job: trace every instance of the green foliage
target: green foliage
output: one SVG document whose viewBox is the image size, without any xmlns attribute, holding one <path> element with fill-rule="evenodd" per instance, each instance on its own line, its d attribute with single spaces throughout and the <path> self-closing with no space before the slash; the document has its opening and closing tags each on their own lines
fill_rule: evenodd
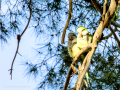
<svg viewBox="0 0 120 90">
<path fill-rule="evenodd" d="M 34 76 L 36 78 L 38 74 L 38 68 L 36 64 L 34 65 L 31 63 L 25 62 L 26 67 L 27 65 L 26 71 L 27 71 L 26 75 L 30 76 Z"/>
<path fill-rule="evenodd" d="M 5 24 L 3 23 L 1 19 L 0 20 L 0 41 L 3 42 L 7 42 L 7 40 L 10 36 L 10 32 L 5 28 Z"/>
<path fill-rule="evenodd" d="M 107 53 L 107 54 L 106 56 L 102 56 L 101 53 L 95 53 L 97 54 L 93 54 L 95 55 L 93 56 L 91 64 L 94 68 L 92 71 L 89 71 L 89 74 L 91 78 L 91 83 L 92 81 L 93 85 L 91 85 L 91 89 L 104 89 L 109 87 L 109 89 L 111 89 L 118 90 L 119 88 L 118 86 L 120 82 L 120 79 L 118 75 L 118 67 L 120 64 L 120 63 L 116 64 L 117 60 L 116 62 L 115 56 L 112 56 L 108 55 L 113 53 Z"/>
</svg>

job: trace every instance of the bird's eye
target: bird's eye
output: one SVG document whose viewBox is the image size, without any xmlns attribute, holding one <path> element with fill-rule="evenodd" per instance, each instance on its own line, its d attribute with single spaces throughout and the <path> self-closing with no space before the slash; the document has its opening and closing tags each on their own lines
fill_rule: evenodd
<svg viewBox="0 0 120 90">
<path fill-rule="evenodd" d="M 82 29 L 83 32 L 85 29 Z"/>
</svg>

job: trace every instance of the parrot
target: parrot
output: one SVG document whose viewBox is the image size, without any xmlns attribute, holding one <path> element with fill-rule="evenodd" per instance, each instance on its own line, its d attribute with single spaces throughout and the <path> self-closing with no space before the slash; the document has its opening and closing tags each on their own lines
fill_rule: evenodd
<svg viewBox="0 0 120 90">
<path fill-rule="evenodd" d="M 69 33 L 68 36 L 68 51 L 71 57 L 74 58 L 75 58 L 75 56 L 79 53 L 81 49 L 79 47 L 77 43 L 77 37 L 75 33 Z M 81 65 L 85 57 L 83 53 L 80 58 L 80 59 Z M 88 72 L 86 72 L 87 83 L 88 82 L 89 84 L 89 79 Z"/>
<path fill-rule="evenodd" d="M 75 58 L 75 57 L 80 50 L 78 46 L 77 45 L 77 38 L 76 34 L 72 33 L 69 33 L 68 36 L 68 51 L 71 57 L 74 58 Z"/>
<path fill-rule="evenodd" d="M 92 43 L 92 39 L 93 37 L 90 32 L 88 32 L 86 28 L 82 26 L 79 26 L 77 29 L 78 34 L 77 39 L 77 43 L 80 49 L 84 48 L 85 47 L 89 44 Z"/>
<path fill-rule="evenodd" d="M 89 44 L 92 43 L 93 36 L 92 36 L 90 32 L 88 32 L 86 28 L 82 26 L 79 26 L 77 29 L 78 34 L 77 39 L 77 45 L 79 48 L 80 49 L 84 48 L 85 47 Z M 87 50 L 82 57 L 82 58 L 81 65 L 85 57 L 90 50 Z M 89 84 L 89 79 L 88 72 L 86 72 L 87 83 L 88 82 Z"/>
</svg>

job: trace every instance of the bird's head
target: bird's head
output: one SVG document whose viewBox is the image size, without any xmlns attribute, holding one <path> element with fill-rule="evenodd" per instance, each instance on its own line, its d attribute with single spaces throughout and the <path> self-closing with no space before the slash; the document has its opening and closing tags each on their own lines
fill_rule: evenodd
<svg viewBox="0 0 120 90">
<path fill-rule="evenodd" d="M 81 26 L 80 26 L 77 28 L 78 36 L 82 37 L 84 35 L 82 34 L 87 34 L 87 29 L 85 27 Z"/>
<path fill-rule="evenodd" d="M 68 35 L 68 39 L 71 40 L 75 39 L 76 38 L 77 38 L 76 34 L 74 33 L 69 33 Z"/>
</svg>

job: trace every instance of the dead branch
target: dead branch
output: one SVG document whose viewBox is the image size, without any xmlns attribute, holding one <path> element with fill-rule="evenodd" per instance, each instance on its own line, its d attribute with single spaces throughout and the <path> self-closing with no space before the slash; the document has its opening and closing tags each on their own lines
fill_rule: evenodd
<svg viewBox="0 0 120 90">
<path fill-rule="evenodd" d="M 29 2 L 29 3 L 28 7 L 30 11 L 29 19 L 28 20 L 27 24 L 25 28 L 21 34 L 20 36 L 18 33 L 17 38 L 17 47 L 13 60 L 11 65 L 11 69 L 9 69 L 11 77 L 11 81 L 12 79 L 12 74 L 13 66 L 16 56 L 18 52 L 20 41 L 22 36 L 25 32 L 30 22 L 32 11 L 30 6 L 31 4 L 31 0 Z"/>
<path fill-rule="evenodd" d="M 61 40 L 61 44 L 64 44 L 64 42 L 66 31 L 67 28 L 69 23 L 72 16 L 72 0 L 69 0 L 69 15 L 65 26 L 63 31 Z"/>
</svg>

